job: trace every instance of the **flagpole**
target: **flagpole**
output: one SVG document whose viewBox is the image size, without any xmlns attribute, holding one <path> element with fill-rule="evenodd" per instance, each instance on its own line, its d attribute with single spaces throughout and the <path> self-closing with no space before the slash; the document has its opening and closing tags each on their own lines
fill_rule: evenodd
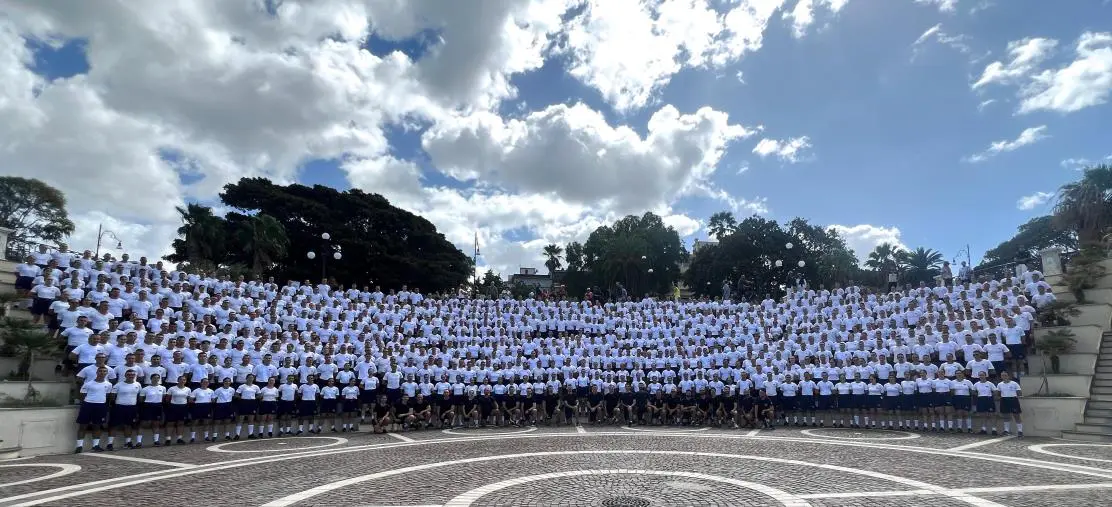
<svg viewBox="0 0 1112 507">
<path fill-rule="evenodd" d="M 474 241 L 473 260 L 473 295 L 477 289 L 479 281 L 477 273 L 477 259 L 480 254 L 479 248 L 479 244 L 477 231 L 475 231 Z"/>
</svg>

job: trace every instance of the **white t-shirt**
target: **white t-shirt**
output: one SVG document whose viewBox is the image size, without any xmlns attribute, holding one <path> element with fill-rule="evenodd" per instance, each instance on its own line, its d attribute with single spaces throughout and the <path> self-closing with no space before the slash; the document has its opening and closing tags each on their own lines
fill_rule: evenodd
<svg viewBox="0 0 1112 507">
<path fill-rule="evenodd" d="M 174 385 L 166 390 L 170 397 L 170 404 L 177 405 L 183 405 L 187 404 L 192 390 L 188 387 Z"/>
<path fill-rule="evenodd" d="M 142 385 L 137 382 L 129 382 L 124 381 L 116 383 L 113 387 L 111 392 L 115 395 L 115 405 L 133 406 L 137 404 L 139 393 L 143 390 Z"/>
<path fill-rule="evenodd" d="M 192 390 L 189 396 L 195 403 L 202 404 L 212 403 L 216 393 L 211 389 L 206 387 Z"/>
<path fill-rule="evenodd" d="M 318 393 L 320 392 L 320 388 L 315 384 L 304 384 L 298 387 L 298 392 L 301 396 L 301 399 L 305 401 L 315 401 Z"/>
<path fill-rule="evenodd" d="M 236 389 L 236 393 L 243 399 L 248 400 L 252 400 L 256 399 L 256 395 L 259 393 L 260 389 L 259 387 L 253 384 L 245 384 L 240 386 Z"/>
<path fill-rule="evenodd" d="M 1013 380 L 997 383 L 997 389 L 1000 393 L 1001 398 L 1013 398 L 1018 397 L 1021 388 L 1019 383 Z"/>
<path fill-rule="evenodd" d="M 79 391 L 84 395 L 83 401 L 89 403 L 97 403 L 102 404 L 107 402 L 107 396 L 112 390 L 112 384 L 106 380 L 102 381 L 91 380 L 83 384 Z"/>
<path fill-rule="evenodd" d="M 150 385 L 142 389 L 141 393 L 144 399 L 144 403 L 162 403 L 166 392 L 165 386 L 161 385 Z"/>
</svg>

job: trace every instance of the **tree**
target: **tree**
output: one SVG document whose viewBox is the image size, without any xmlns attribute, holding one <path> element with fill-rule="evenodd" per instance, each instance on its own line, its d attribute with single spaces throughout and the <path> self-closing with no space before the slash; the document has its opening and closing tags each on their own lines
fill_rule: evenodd
<svg viewBox="0 0 1112 507">
<path fill-rule="evenodd" d="M 886 242 L 877 245 L 869 255 L 865 262 L 865 266 L 878 272 L 890 272 L 897 271 L 899 267 L 899 261 L 902 250 L 901 248 Z"/>
<path fill-rule="evenodd" d="M 310 249 L 323 255 L 322 249 L 336 246 L 342 250 L 343 260 L 328 265 L 328 276 L 344 283 L 374 284 L 396 289 L 404 285 L 430 293 L 457 288 L 465 284 L 472 273 L 472 260 L 443 236 L 428 220 L 391 205 L 383 196 L 354 189 L 342 192 L 333 188 L 317 185 L 311 187 L 297 184 L 281 186 L 262 178 L 245 178 L 236 183 L 227 185 L 219 196 L 223 203 L 248 215 L 268 214 L 283 226 L 288 242 L 287 255 L 277 259 L 269 274 L 288 279 L 314 279 L 319 276 L 320 261 L 307 259 L 306 254 Z M 325 231 L 332 236 L 326 246 L 320 237 Z"/>
<path fill-rule="evenodd" d="M 898 255 L 898 260 L 904 269 L 906 278 L 911 283 L 925 282 L 929 283 L 933 281 L 934 277 L 940 274 L 940 267 L 943 261 L 943 256 L 940 252 L 922 247 L 918 247 L 913 251 L 901 251 Z"/>
<path fill-rule="evenodd" d="M 1058 227 L 1076 230 L 1080 244 L 1101 242 L 1110 225 L 1112 225 L 1112 165 L 1099 165 L 1085 169 L 1082 179 L 1064 185 L 1059 189 L 1054 210 L 1054 214 Z"/>
<path fill-rule="evenodd" d="M 641 216 L 629 215 L 608 226 L 601 226 L 592 232 L 582 247 L 582 271 L 590 274 L 582 280 L 576 280 L 576 285 L 569 286 L 569 292 L 578 293 L 583 289 L 594 286 L 612 292 L 618 283 L 624 285 L 632 296 L 666 293 L 680 274 L 680 265 L 689 257 L 676 230 L 666 225 L 658 214 L 646 213 Z M 579 287 L 580 282 L 586 287 Z"/>
<path fill-rule="evenodd" d="M 194 203 L 189 203 L 185 208 L 176 207 L 183 224 L 176 230 L 181 238 L 175 239 L 172 245 L 173 253 L 164 257 L 166 260 L 177 263 L 185 263 L 205 269 L 214 269 L 227 258 L 225 246 L 228 230 L 225 219 L 214 214 L 212 208 Z"/>
<path fill-rule="evenodd" d="M 737 222 L 734 216 L 729 211 L 721 211 L 712 214 L 708 220 L 707 226 L 708 232 L 715 237 L 720 239 L 732 233 L 737 227 Z"/>
<path fill-rule="evenodd" d="M 507 286 L 498 273 L 492 270 L 488 270 L 484 274 L 476 288 L 477 292 L 492 298 L 499 296 Z"/>
<path fill-rule="evenodd" d="M 56 343 L 49 334 L 27 320 L 8 317 L 0 323 L 0 336 L 5 347 L 11 349 L 19 359 L 17 369 L 14 373 L 16 378 L 30 380 L 30 370 L 36 353 L 48 353 L 56 350 Z"/>
<path fill-rule="evenodd" d="M 0 179 L 0 226 L 14 230 L 9 236 L 10 243 L 25 244 L 41 242 L 59 242 L 74 231 L 75 225 L 69 218 L 66 209 L 66 199 L 62 192 L 40 180 L 3 175 Z"/>
<path fill-rule="evenodd" d="M 553 244 L 549 244 L 544 247 L 543 254 L 546 258 L 545 265 L 549 272 L 550 280 L 555 280 L 555 272 L 562 267 L 561 255 L 564 253 L 563 249 L 559 245 Z"/>
<path fill-rule="evenodd" d="M 1019 227 L 1015 236 L 1001 243 L 984 254 L 982 265 L 988 265 L 1007 262 L 1012 262 L 1018 259 L 1035 258 L 1040 250 L 1053 247 L 1059 247 L 1065 250 L 1075 250 L 1079 247 L 1076 231 L 1069 227 L 1061 227 L 1058 219 L 1051 215 L 1033 218 Z"/>
<path fill-rule="evenodd" d="M 232 224 L 236 239 L 241 248 L 241 253 L 249 262 L 252 272 L 258 277 L 265 271 L 270 269 L 277 261 L 285 256 L 289 246 L 289 242 L 282 224 L 270 215 L 260 214 L 253 216 L 245 216 L 237 214 L 229 214 L 228 220 Z"/>
</svg>

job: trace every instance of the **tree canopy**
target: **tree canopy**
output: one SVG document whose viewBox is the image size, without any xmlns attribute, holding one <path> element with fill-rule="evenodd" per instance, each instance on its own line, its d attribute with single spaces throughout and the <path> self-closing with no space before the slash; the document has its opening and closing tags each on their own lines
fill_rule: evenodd
<svg viewBox="0 0 1112 507">
<path fill-rule="evenodd" d="M 1061 227 L 1060 220 L 1051 215 L 1034 218 L 1019 226 L 1016 235 L 984 253 L 982 264 L 988 265 L 1006 262 L 1011 262 L 1021 259 L 1037 257 L 1039 250 L 1054 247 L 1059 247 L 1065 250 L 1075 250 L 1078 246 L 1078 239 L 1075 231 L 1068 227 Z"/>
<path fill-rule="evenodd" d="M 727 211 L 714 214 L 719 244 L 702 247 L 693 255 L 685 277 L 686 284 L 698 295 L 720 295 L 724 283 L 729 285 L 733 291 L 742 290 L 754 296 L 779 293 L 781 285 L 793 285 L 798 278 L 806 279 L 812 286 L 831 287 L 854 278 L 858 273 L 855 256 L 835 229 L 813 225 L 800 217 L 783 224 L 755 215 L 738 222 Z"/>
<path fill-rule="evenodd" d="M 561 249 L 545 248 L 544 255 L 555 262 L 555 266 L 560 267 L 558 255 L 562 251 L 567 269 L 563 279 L 569 294 L 580 295 L 590 287 L 614 293 L 619 283 L 625 287 L 630 295 L 663 294 L 670 292 L 671 285 L 678 280 L 680 275 L 680 265 L 687 259 L 688 254 L 676 230 L 665 224 L 660 216 L 650 212 L 640 216 L 629 215 L 608 226 L 602 226 L 594 230 L 584 243 L 571 242 Z"/>
<path fill-rule="evenodd" d="M 323 263 L 327 263 L 327 276 L 341 283 L 374 284 L 394 288 L 406 285 L 428 291 L 438 291 L 457 287 L 465 283 L 472 272 L 472 261 L 448 240 L 426 219 L 391 205 L 384 197 L 354 189 L 342 192 L 326 186 L 276 185 L 263 178 L 244 178 L 237 183 L 226 185 L 219 197 L 224 204 L 237 210 L 222 218 L 213 215 L 211 209 L 195 204 L 179 211 L 184 221 L 169 261 L 214 265 L 237 264 L 284 279 L 319 280 Z M 332 258 L 334 251 L 342 254 L 340 261 Z M 330 240 L 321 239 L 322 233 L 329 233 Z M 313 260 L 306 255 L 314 251 Z"/>
<path fill-rule="evenodd" d="M 40 180 L 3 175 L 0 179 L 0 226 L 14 230 L 9 236 L 9 241 L 16 243 L 59 242 L 74 231 L 75 225 L 69 218 L 66 209 L 66 198 L 62 192 Z"/>
</svg>

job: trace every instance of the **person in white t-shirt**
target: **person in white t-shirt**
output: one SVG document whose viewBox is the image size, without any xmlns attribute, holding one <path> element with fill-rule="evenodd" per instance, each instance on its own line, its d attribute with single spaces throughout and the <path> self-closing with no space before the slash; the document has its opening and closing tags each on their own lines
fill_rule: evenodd
<svg viewBox="0 0 1112 507">
<path fill-rule="evenodd" d="M 166 429 L 167 433 L 166 446 L 171 445 L 173 435 L 177 436 L 176 443 L 180 445 L 185 444 L 183 431 L 189 414 L 189 401 L 192 390 L 187 386 L 187 378 L 183 376 L 178 376 L 176 384 L 168 388 L 166 394 L 168 401 L 165 411 Z"/>
<path fill-rule="evenodd" d="M 100 440 L 103 435 L 108 413 L 108 398 L 113 386 L 107 379 L 108 370 L 107 366 L 101 366 L 97 371 L 95 378 L 84 384 L 80 387 L 81 402 L 76 422 L 78 426 L 78 432 L 80 436 L 77 441 L 75 453 L 81 453 L 85 439 L 92 438 L 93 445 L 92 450 L 98 452 L 103 450 L 100 446 Z"/>
<path fill-rule="evenodd" d="M 1016 425 L 1017 437 L 1023 438 L 1023 428 L 1019 396 L 1021 395 L 1021 388 L 1019 383 L 1011 379 L 1011 375 L 1005 371 L 1000 374 L 1001 379 L 997 386 L 997 393 L 999 397 L 1000 407 L 1000 417 L 1004 420 L 1003 425 L 1003 435 L 1010 435 L 1010 423 L 1014 421 Z"/>
<path fill-rule="evenodd" d="M 196 389 L 192 389 L 189 395 L 190 411 L 190 418 L 189 422 L 190 430 L 190 443 L 194 443 L 198 427 L 202 428 L 203 434 L 203 441 L 216 441 L 215 431 L 210 438 L 210 428 L 212 424 L 213 409 L 215 394 L 214 390 L 209 387 L 210 383 L 208 377 L 202 377 L 199 382 L 199 386 Z"/>
<path fill-rule="evenodd" d="M 973 392 L 976 410 L 976 416 L 981 425 L 980 434 L 984 435 L 987 434 L 990 421 L 991 421 L 992 435 L 997 435 L 997 421 L 996 398 L 997 386 L 988 380 L 988 372 L 982 371 L 979 375 L 979 381 L 973 385 Z"/>
<path fill-rule="evenodd" d="M 126 370 L 121 381 L 117 382 L 113 387 L 111 393 L 112 406 L 109 421 L 112 432 L 122 434 L 126 438 L 124 447 L 129 449 L 133 448 L 133 440 L 136 436 L 138 425 L 138 398 L 143 386 L 137 380 L 137 370 Z M 107 450 L 113 450 L 115 435 L 110 433 Z"/>
<path fill-rule="evenodd" d="M 42 283 L 31 288 L 30 293 L 33 299 L 30 311 L 32 315 L 32 322 L 36 324 L 41 323 L 46 316 L 50 305 L 61 295 L 61 290 L 55 286 L 53 278 L 47 277 Z"/>
</svg>

